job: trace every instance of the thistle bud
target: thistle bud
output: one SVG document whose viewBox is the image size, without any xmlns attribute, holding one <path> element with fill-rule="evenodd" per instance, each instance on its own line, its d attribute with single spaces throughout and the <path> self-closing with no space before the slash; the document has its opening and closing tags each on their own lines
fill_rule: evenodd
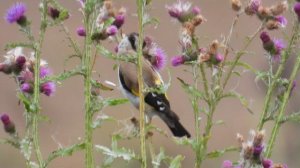
<svg viewBox="0 0 300 168">
<path fill-rule="evenodd" d="M 15 72 L 17 72 L 18 73 L 23 70 L 24 66 L 25 66 L 26 60 L 25 56 L 18 56 L 16 59 L 15 66 L 15 70 L 14 68 Z"/>
<path fill-rule="evenodd" d="M 263 44 L 263 48 L 267 51 L 269 52 L 273 52 L 275 50 L 274 45 L 273 39 L 272 41 L 268 33 L 266 32 L 262 32 L 260 36 L 260 38 Z"/>
<path fill-rule="evenodd" d="M 7 114 L 3 114 L 2 116 L 1 114 L 1 120 L 3 124 L 5 132 L 9 133 L 10 134 L 14 134 L 16 132 L 14 123 L 12 122 Z"/>
<path fill-rule="evenodd" d="M 54 20 L 58 18 L 59 18 L 60 12 L 59 10 L 53 7 L 48 7 L 48 15 Z"/>
<path fill-rule="evenodd" d="M 78 27 L 76 31 L 78 36 L 82 36 L 82 37 L 86 36 L 86 32 L 84 27 L 83 26 L 79 26 L 81 27 Z"/>
</svg>

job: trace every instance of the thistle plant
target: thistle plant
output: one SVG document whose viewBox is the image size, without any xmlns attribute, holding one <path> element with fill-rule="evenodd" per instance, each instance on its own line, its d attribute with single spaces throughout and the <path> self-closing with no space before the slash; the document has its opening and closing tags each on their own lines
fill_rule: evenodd
<svg viewBox="0 0 300 168">
<path fill-rule="evenodd" d="M 170 149 L 155 144 L 156 140 L 163 137 L 174 147 L 189 148 L 194 160 L 192 164 L 195 168 L 205 167 L 205 162 L 214 158 L 225 157 L 228 152 L 239 152 L 239 157 L 232 161 L 226 159 L 223 163 L 217 163 L 218 167 L 229 168 L 286 168 L 288 164 L 279 163 L 271 158 L 282 125 L 290 121 L 299 123 L 300 112 L 288 112 L 288 102 L 296 94 L 298 70 L 300 66 L 299 41 L 300 2 L 281 0 L 268 5 L 260 0 L 231 0 L 228 7 L 234 15 L 231 25 L 218 38 L 204 37 L 201 27 L 211 23 L 205 13 L 207 9 L 185 0 L 179 0 L 167 3 L 148 0 L 135 0 L 135 8 L 129 8 L 113 0 L 78 0 L 70 3 L 77 5 L 77 11 L 68 10 L 63 1 L 53 0 L 42 0 L 35 5 L 39 7 L 40 20 L 31 20 L 30 10 L 24 1 L 13 3 L 5 12 L 4 19 L 10 26 L 18 27 L 25 40 L 6 44 L 0 68 L 3 76 L 7 76 L 15 82 L 17 99 L 24 109 L 23 117 L 26 127 L 21 127 L 12 116 L 12 112 L 1 112 L 1 120 L 6 137 L 0 139 L 0 144 L 7 144 L 19 150 L 27 168 L 49 168 L 55 159 L 73 155 L 74 152 L 83 153 L 84 167 L 88 168 L 105 167 L 116 167 L 121 161 L 122 167 L 131 167 L 135 164 L 139 167 L 186 167 L 190 165 L 183 160 L 188 157 L 179 152 L 172 153 Z M 60 146 L 48 154 L 40 142 L 41 135 L 40 123 L 51 124 L 46 122 L 41 100 L 45 96 L 46 102 L 56 97 L 57 87 L 63 86 L 65 81 L 77 77 L 82 81 L 83 98 L 82 117 L 84 122 L 79 124 L 84 128 L 83 137 L 78 137 L 70 146 Z M 219 104 L 228 98 L 237 98 L 251 116 L 260 116 L 256 124 L 249 127 L 251 137 L 246 139 L 242 134 L 237 134 L 237 143 L 218 149 L 211 145 L 211 140 L 217 136 L 214 129 L 216 125 L 220 125 L 224 122 L 216 119 L 216 114 L 221 113 Z M 44 49 L 56 50 L 53 46 L 45 45 L 49 28 L 59 28 L 57 34 L 64 36 L 71 53 L 64 57 L 64 65 L 73 60 L 78 62 L 70 69 L 59 72 L 54 71 L 44 58 L 47 54 Z M 256 75 L 253 84 L 261 83 L 267 88 L 261 110 L 251 110 L 249 100 L 228 83 L 236 76 L 240 77 L 245 70 Z M 157 41 L 164 36 L 155 37 L 148 33 L 149 29 L 159 29 L 161 20 L 153 15 L 153 2 L 165 6 L 164 13 L 171 18 L 170 24 L 179 31 L 179 37 L 174 36 L 169 41 L 178 41 L 179 45 L 171 48 L 178 48 L 178 54 L 168 58 L 168 51 Z M 186 94 L 192 110 L 176 114 L 171 110 L 172 98 L 165 96 L 171 85 L 179 85 Z M 233 47 L 234 34 L 238 34 L 241 19 L 256 19 L 260 24 L 253 33 L 240 42 L 239 48 Z M 268 66 L 266 70 L 256 68 L 242 59 L 258 51 L 249 51 L 254 43 L 259 44 L 264 52 L 265 62 Z M 139 111 L 138 115 L 133 114 L 129 118 L 120 119 L 109 112 L 130 101 Z M 96 129 L 107 132 L 103 127 L 107 124 L 119 125 L 117 129 L 109 133 L 111 141 L 107 144 L 103 144 L 94 138 Z M 133 65 L 137 73 L 132 73 L 133 77 L 126 78 L 130 85 L 122 85 L 124 78 L 116 70 L 123 62 Z M 153 114 L 157 114 L 170 129 L 171 133 L 152 122 Z M 105 58 L 113 63 L 112 68 L 97 72 L 95 66 L 102 65 Z M 112 82 L 102 77 L 111 70 L 120 84 Z M 123 89 L 133 93 L 126 98 L 111 96 Z M 184 128 L 186 121 L 178 120 L 183 115 L 190 116 L 192 124 Z M 169 82 L 164 83 L 161 75 L 166 69 L 169 73 Z M 137 21 L 133 31 L 129 31 L 131 17 Z M 184 71 L 178 75 L 170 71 L 183 66 Z M 78 26 L 70 28 L 66 22 L 70 20 L 75 21 Z M 33 29 L 33 23 L 39 23 L 39 29 Z M 155 74 L 155 78 L 147 73 L 146 68 Z M 289 74 L 283 74 L 288 67 L 292 69 Z M 79 13 L 81 17 L 73 17 L 74 13 Z M 169 70 L 167 61 L 174 67 Z M 127 79 L 138 79 L 131 83 Z M 286 17 L 288 13 L 293 17 Z M 290 27 L 292 31 L 285 31 Z M 295 60 L 292 64 L 289 59 Z M 266 127 L 267 122 L 271 127 Z M 123 166 L 123 160 L 127 165 Z M 122 143 L 131 144 L 127 146 Z"/>
</svg>

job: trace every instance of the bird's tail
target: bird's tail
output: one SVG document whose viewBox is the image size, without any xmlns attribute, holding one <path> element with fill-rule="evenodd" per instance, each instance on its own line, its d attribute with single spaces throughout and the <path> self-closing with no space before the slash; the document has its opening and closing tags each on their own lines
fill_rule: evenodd
<svg viewBox="0 0 300 168">
<path fill-rule="evenodd" d="M 185 136 L 189 138 L 191 137 L 190 133 L 188 132 L 180 122 L 178 116 L 172 111 L 171 110 L 168 116 L 165 116 L 161 117 L 165 122 L 173 134 L 174 136 L 179 137 L 183 137 Z"/>
<path fill-rule="evenodd" d="M 182 137 L 187 136 L 189 138 L 191 137 L 190 133 L 186 130 L 180 122 L 179 120 L 175 120 L 172 125 L 167 124 L 174 136 L 178 137 Z"/>
</svg>

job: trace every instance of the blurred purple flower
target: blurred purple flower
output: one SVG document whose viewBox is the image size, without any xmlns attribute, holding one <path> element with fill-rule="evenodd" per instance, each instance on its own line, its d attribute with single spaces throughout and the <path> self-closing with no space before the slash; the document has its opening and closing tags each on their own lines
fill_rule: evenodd
<svg viewBox="0 0 300 168">
<path fill-rule="evenodd" d="M 196 6 L 192 8 L 192 13 L 195 15 L 197 15 L 201 13 L 201 9 L 197 6 Z"/>
<path fill-rule="evenodd" d="M 24 15 L 26 11 L 26 7 L 24 3 L 18 2 L 13 5 L 7 10 L 5 18 L 8 23 L 12 23 L 16 22 L 20 24 L 22 22 L 27 19 L 26 18 L 25 15 Z"/>
<path fill-rule="evenodd" d="M 227 160 L 225 160 L 222 165 L 222 168 L 233 168 L 233 165 L 231 161 Z"/>
<path fill-rule="evenodd" d="M 171 58 L 171 62 L 173 66 L 178 66 L 184 63 L 185 61 L 184 56 L 176 56 Z"/>
<path fill-rule="evenodd" d="M 224 56 L 222 54 L 218 53 L 215 55 L 215 58 L 217 62 L 218 63 L 222 62 L 224 60 Z"/>
<path fill-rule="evenodd" d="M 260 145 L 255 147 L 254 146 L 253 155 L 258 157 L 259 156 L 260 156 L 264 148 L 264 147 Z"/>
<path fill-rule="evenodd" d="M 294 6 L 294 11 L 297 15 L 298 17 L 299 22 L 300 20 L 300 2 L 296 2 Z"/>
<path fill-rule="evenodd" d="M 125 21 L 125 15 L 124 14 L 120 14 L 116 16 L 115 17 L 115 21 L 114 19 L 113 25 L 115 25 L 118 29 L 121 28 L 122 24 L 123 25 Z"/>
<path fill-rule="evenodd" d="M 284 16 L 280 15 L 281 16 L 277 16 L 276 15 L 275 20 L 280 23 L 280 26 L 284 28 L 284 26 L 285 28 L 288 22 L 286 18 Z"/>
<path fill-rule="evenodd" d="M 282 39 L 275 39 L 273 40 L 274 44 L 275 52 L 273 53 L 271 53 L 275 61 L 278 61 L 276 62 L 280 61 L 281 56 L 282 52 L 282 50 L 286 47 Z"/>
<path fill-rule="evenodd" d="M 79 26 L 81 27 L 78 27 L 76 31 L 77 31 L 77 35 L 80 36 L 86 36 L 86 32 L 84 27 L 83 26 Z"/>
<path fill-rule="evenodd" d="M 20 87 L 21 91 L 24 93 L 32 93 L 33 91 L 33 90 L 32 86 L 28 83 L 23 83 Z"/>
<path fill-rule="evenodd" d="M 113 36 L 118 32 L 118 28 L 114 25 L 109 26 L 106 30 L 106 32 L 109 36 Z"/>
<path fill-rule="evenodd" d="M 183 2 L 179 0 L 175 3 L 170 6 L 166 6 L 167 9 L 169 14 L 171 17 L 179 19 L 182 16 L 186 14 L 189 10 L 191 6 L 191 3 L 189 2 Z"/>
<path fill-rule="evenodd" d="M 261 4 L 261 0 L 251 0 L 249 4 L 249 6 L 253 12 L 254 10 L 255 14 L 257 12 L 259 7 Z"/>
<path fill-rule="evenodd" d="M 54 93 L 56 89 L 56 84 L 54 82 L 50 81 L 42 84 L 40 89 L 42 93 L 43 93 L 47 96 L 52 96 Z"/>
<path fill-rule="evenodd" d="M 44 78 L 52 74 L 52 72 L 50 68 L 43 66 L 44 67 L 40 67 L 40 78 Z"/>
<path fill-rule="evenodd" d="M 273 166 L 273 161 L 270 159 L 264 159 L 262 162 L 263 168 L 271 168 L 272 164 Z"/>
<path fill-rule="evenodd" d="M 155 50 L 155 63 L 154 61 L 153 66 L 158 70 L 159 70 L 163 69 L 166 64 L 167 61 L 165 51 L 164 53 L 163 49 L 156 47 Z"/>
</svg>

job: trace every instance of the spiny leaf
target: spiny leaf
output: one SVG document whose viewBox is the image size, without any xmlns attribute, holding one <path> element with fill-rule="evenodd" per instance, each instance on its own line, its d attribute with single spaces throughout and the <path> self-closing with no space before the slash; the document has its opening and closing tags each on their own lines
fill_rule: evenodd
<svg viewBox="0 0 300 168">
<path fill-rule="evenodd" d="M 184 159 L 184 156 L 180 155 L 177 155 L 171 162 L 169 168 L 180 168 L 181 167 L 181 163 Z"/>
<path fill-rule="evenodd" d="M 5 50 L 9 50 L 17 47 L 21 47 L 25 48 L 34 49 L 34 46 L 32 44 L 28 43 L 19 42 L 16 42 L 7 44 L 6 43 Z"/>
<path fill-rule="evenodd" d="M 300 112 L 295 112 L 297 113 L 293 113 L 289 115 L 284 117 L 281 122 L 284 123 L 284 122 L 291 121 L 295 122 L 300 123 Z"/>
<path fill-rule="evenodd" d="M 217 158 L 223 156 L 225 153 L 230 152 L 237 151 L 240 149 L 237 147 L 229 147 L 223 150 L 216 150 L 211 152 L 206 155 L 207 158 Z"/>
<path fill-rule="evenodd" d="M 61 157 L 67 156 L 71 156 L 74 152 L 79 151 L 85 149 L 85 143 L 77 143 L 79 144 L 75 144 L 69 147 L 61 148 L 55 151 L 54 151 L 50 154 L 45 162 L 46 167 L 50 162 L 56 158 Z"/>
<path fill-rule="evenodd" d="M 238 66 L 240 66 L 246 69 L 247 70 L 249 70 L 254 73 L 257 73 L 257 70 L 251 66 L 251 65 L 244 62 L 243 62 L 240 61 L 235 64 Z M 235 63 L 231 61 L 227 61 L 226 64 L 227 65 L 231 65 Z"/>
<path fill-rule="evenodd" d="M 104 105 L 109 106 L 114 106 L 122 104 L 129 102 L 128 99 L 107 99 L 103 101 Z"/>
<path fill-rule="evenodd" d="M 189 95 L 193 95 L 198 97 L 202 99 L 205 99 L 204 93 L 196 89 L 195 87 L 188 84 L 184 82 L 185 81 L 179 78 L 177 78 L 180 82 L 182 86 L 182 87 Z"/>
</svg>

